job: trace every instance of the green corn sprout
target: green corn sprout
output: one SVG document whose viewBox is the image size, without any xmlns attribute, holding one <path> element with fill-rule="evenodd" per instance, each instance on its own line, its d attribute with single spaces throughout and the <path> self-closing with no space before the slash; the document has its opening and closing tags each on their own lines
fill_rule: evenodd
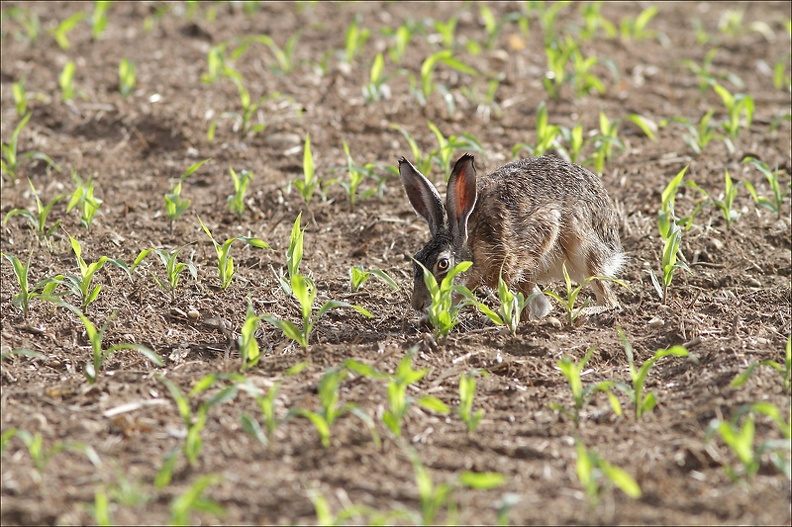
<svg viewBox="0 0 792 527">
<path fill-rule="evenodd" d="M 232 177 L 234 188 L 234 194 L 228 196 L 227 201 L 229 209 L 237 218 L 241 219 L 244 214 L 245 205 L 244 200 L 249 184 L 253 177 L 253 173 L 247 170 L 242 170 L 238 175 L 231 166 L 229 167 L 229 171 Z"/>
<path fill-rule="evenodd" d="M 435 412 L 443 414 L 449 413 L 449 408 L 438 398 L 431 396 L 423 396 L 416 399 L 407 396 L 407 390 L 409 386 L 416 383 L 424 377 L 429 371 L 428 369 L 418 370 L 412 370 L 412 362 L 417 349 L 413 348 L 400 362 L 388 383 L 387 392 L 389 407 L 383 414 L 382 420 L 392 433 L 397 437 L 401 435 L 401 425 L 404 417 L 413 403 Z"/>
<path fill-rule="evenodd" d="M 698 126 L 693 122 L 685 118 L 679 117 L 672 118 L 671 122 L 679 123 L 685 128 L 686 132 L 683 136 L 683 140 L 687 146 L 693 150 L 697 155 L 701 155 L 705 147 L 712 141 L 716 139 L 723 139 L 727 141 L 730 146 L 731 142 L 726 138 L 717 133 L 718 127 L 710 122 L 715 110 L 709 110 L 699 121 Z M 663 121 L 661 125 L 666 124 Z"/>
<path fill-rule="evenodd" d="M 460 404 L 458 409 L 458 413 L 460 417 L 466 425 L 468 433 L 472 433 L 478 426 L 484 415 L 483 408 L 473 412 L 473 405 L 476 389 L 476 382 L 475 377 L 480 374 L 487 375 L 487 371 L 472 370 L 460 376 L 459 383 L 459 388 Z"/>
<path fill-rule="evenodd" d="M 657 33 L 646 28 L 649 23 L 659 12 L 658 7 L 652 6 L 645 9 L 638 15 L 634 19 L 626 17 L 622 19 L 620 26 L 620 33 L 623 40 L 634 40 L 639 41 L 651 38 Z"/>
<path fill-rule="evenodd" d="M 364 269 L 361 265 L 350 267 L 350 287 L 353 293 L 354 292 L 358 291 L 362 286 L 372 275 L 395 291 L 399 289 L 398 284 L 388 275 L 384 271 L 377 269 L 364 270 Z"/>
<path fill-rule="evenodd" d="M 613 158 L 615 146 L 619 151 L 624 149 L 624 145 L 618 136 L 619 121 L 610 121 L 604 113 L 600 111 L 600 130 L 598 135 L 593 138 L 594 153 L 583 163 L 587 164 L 592 163 L 596 172 L 599 173 L 603 172 L 605 161 Z"/>
<path fill-rule="evenodd" d="M 581 307 L 575 309 L 575 304 L 578 296 L 581 291 L 588 283 L 596 280 L 612 282 L 629 289 L 626 283 L 618 279 L 604 275 L 587 277 L 576 287 L 572 288 L 572 282 L 567 271 L 565 263 L 563 263 L 562 268 L 566 289 L 566 298 L 552 291 L 545 291 L 544 294 L 549 296 L 556 300 L 567 312 L 569 324 L 574 324 L 582 312 L 584 308 L 588 305 L 589 299 L 586 299 Z"/>
<path fill-rule="evenodd" d="M 5 225 L 11 217 L 18 215 L 22 216 L 28 220 L 40 241 L 53 235 L 61 223 L 59 218 L 51 227 L 47 228 L 47 220 L 52 208 L 57 202 L 66 197 L 66 195 L 56 195 L 45 207 L 42 203 L 38 193 L 33 185 L 32 181 L 28 178 L 28 182 L 36 202 L 36 213 L 31 212 L 26 209 L 13 209 L 6 214 L 3 223 Z"/>
<path fill-rule="evenodd" d="M 458 17 L 455 16 L 445 22 L 439 21 L 434 21 L 434 28 L 441 37 L 443 48 L 444 48 L 450 51 L 455 45 L 455 32 L 458 20 Z"/>
<path fill-rule="evenodd" d="M 74 61 L 68 61 L 65 65 L 59 76 L 59 84 L 61 91 L 62 100 L 71 100 L 75 94 L 73 82 L 76 67 Z"/>
<path fill-rule="evenodd" d="M 168 251 L 165 249 L 153 249 L 153 251 L 160 259 L 166 270 L 167 276 L 167 281 L 164 281 L 155 276 L 153 277 L 158 286 L 169 292 L 171 299 L 175 301 L 179 280 L 181 275 L 184 270 L 188 270 L 193 279 L 197 279 L 197 270 L 195 266 L 192 262 L 178 262 L 178 254 L 186 247 L 192 244 L 186 244 L 172 251 Z M 139 255 L 130 271 L 133 271 L 135 267 L 146 255 L 141 252 L 142 257 Z"/>
<path fill-rule="evenodd" d="M 478 71 L 453 57 L 453 53 L 450 49 L 446 49 L 429 56 L 423 62 L 420 69 L 421 83 L 421 93 L 423 97 L 423 101 L 427 101 L 429 97 L 438 86 L 434 80 L 434 71 L 438 63 L 442 63 L 458 71 L 474 77 L 478 75 Z"/>
<path fill-rule="evenodd" d="M 124 98 L 133 92 L 136 82 L 136 65 L 128 59 L 125 58 L 120 61 L 118 74 L 119 76 L 119 91 Z"/>
<path fill-rule="evenodd" d="M 780 169 L 771 170 L 767 164 L 755 158 L 748 156 L 743 161 L 743 163 L 749 163 L 758 169 L 765 177 L 772 191 L 772 200 L 758 195 L 753 185 L 746 181 L 742 183 L 748 189 L 756 204 L 766 208 L 776 213 L 777 217 L 781 218 L 781 207 L 784 200 L 789 196 L 789 192 L 783 193 L 779 182 Z"/>
<path fill-rule="evenodd" d="M 612 381 L 604 381 L 583 387 L 581 376 L 585 367 L 593 354 L 596 346 L 591 346 L 580 361 L 576 363 L 566 355 L 557 365 L 567 380 L 573 395 L 573 407 L 571 411 L 557 404 L 550 404 L 551 408 L 572 418 L 576 426 L 579 426 L 580 411 L 587 405 L 594 393 L 600 391 L 605 392 L 616 415 L 622 415 L 621 404 L 611 390 L 616 384 Z"/>
<path fill-rule="evenodd" d="M 94 187 L 95 183 L 92 178 L 87 181 L 83 181 L 76 172 L 72 169 L 72 177 L 76 187 L 70 198 L 69 204 L 67 206 L 67 213 L 71 211 L 74 207 L 79 206 L 81 210 L 81 224 L 86 229 L 90 229 L 93 222 L 94 217 L 103 203 L 102 200 L 94 196 Z"/>
<path fill-rule="evenodd" d="M 89 264 L 82 258 L 82 248 L 77 240 L 69 234 L 70 243 L 78 264 L 79 271 L 79 275 L 59 275 L 53 278 L 54 281 L 65 286 L 70 292 L 80 297 L 81 301 L 80 309 L 85 311 L 90 303 L 96 299 L 101 289 L 101 285 L 99 284 L 92 288 L 91 285 L 95 273 L 104 267 L 107 262 L 123 270 L 129 274 L 129 270 L 126 264 L 120 259 L 112 259 L 102 255 L 96 262 Z"/>
<path fill-rule="evenodd" d="M 423 271 L 424 282 L 430 294 L 432 302 L 428 310 L 428 321 L 433 328 L 437 336 L 447 336 L 458 323 L 458 312 L 470 302 L 466 299 L 456 303 L 453 296 L 457 293 L 469 298 L 470 292 L 463 286 L 454 286 L 453 281 L 456 275 L 465 272 L 473 263 L 469 261 L 461 262 L 455 265 L 445 276 L 439 285 L 433 274 L 421 263 L 416 261 Z"/>
<path fill-rule="evenodd" d="M 2 252 L 2 256 L 12 264 L 20 291 L 12 297 L 12 304 L 16 307 L 21 310 L 25 319 L 28 317 L 30 301 L 37 297 L 41 297 L 45 299 L 51 299 L 54 290 L 58 283 L 56 280 L 49 278 L 42 281 L 31 287 L 29 281 L 29 270 L 33 251 L 32 249 L 25 264 L 23 264 L 16 256 Z"/>
<path fill-rule="evenodd" d="M 12 133 L 11 138 L 9 143 L 2 143 L 1 147 L 3 159 L 0 159 L 0 171 L 4 172 L 13 180 L 17 179 L 21 161 L 31 158 L 45 162 L 51 167 L 60 172 L 61 168 L 56 164 L 44 153 L 37 151 L 31 151 L 21 155 L 18 154 L 18 142 L 19 136 L 22 130 L 26 125 L 33 114 L 28 112 L 20 121 Z"/>
<path fill-rule="evenodd" d="M 673 277 L 677 269 L 681 269 L 690 272 L 690 270 L 686 263 L 678 258 L 681 253 L 680 247 L 681 241 L 682 231 L 676 223 L 671 223 L 669 228 L 667 237 L 664 242 L 664 246 L 662 256 L 662 276 L 660 280 L 651 269 L 650 274 L 653 285 L 662 301 L 665 306 L 668 295 L 668 289 L 672 283 Z"/>
<path fill-rule="evenodd" d="M 724 173 L 724 184 L 723 199 L 718 199 L 714 198 L 707 192 L 691 181 L 687 182 L 686 185 L 691 187 L 698 191 L 707 200 L 707 204 L 711 204 L 719 209 L 728 229 L 730 229 L 734 221 L 740 216 L 740 212 L 733 206 L 738 193 L 739 186 L 744 183 L 739 182 L 735 185 L 727 169 Z"/>
<path fill-rule="evenodd" d="M 85 18 L 86 14 L 84 12 L 80 11 L 61 21 L 58 26 L 48 32 L 54 37 L 54 38 L 62 50 L 66 50 L 71 46 L 68 38 L 68 34 L 78 22 Z"/>
<path fill-rule="evenodd" d="M 769 359 L 752 363 L 729 384 L 730 388 L 735 388 L 742 387 L 753 374 L 756 369 L 761 366 L 768 366 L 774 369 L 780 374 L 784 391 L 788 393 L 792 388 L 792 335 L 790 335 L 787 340 L 785 351 L 785 358 L 782 365 L 777 362 Z"/>
<path fill-rule="evenodd" d="M 584 21 L 584 26 L 581 31 L 581 39 L 586 40 L 593 39 L 601 29 L 605 32 L 606 38 L 612 38 L 617 35 L 617 31 L 615 25 L 604 17 L 601 13 L 602 2 L 597 1 L 580 4 L 580 13 Z"/>
<path fill-rule="evenodd" d="M 57 299 L 56 304 L 69 310 L 76 314 L 82 321 L 92 348 L 92 361 L 85 364 L 84 374 L 86 378 L 91 384 L 95 383 L 105 361 L 112 353 L 124 349 L 130 349 L 136 351 L 153 363 L 158 366 L 164 366 L 164 361 L 157 353 L 143 345 L 131 343 L 121 343 L 104 350 L 103 345 L 104 336 L 108 326 L 118 313 L 114 311 L 98 331 L 96 327 L 77 307 Z"/>
<path fill-rule="evenodd" d="M 498 296 L 500 304 L 495 312 L 485 304 L 476 300 L 475 296 L 471 295 L 467 296 L 468 300 L 477 305 L 478 309 L 483 313 L 494 323 L 499 326 L 506 326 L 513 337 L 515 335 L 520 322 L 522 313 L 532 300 L 537 294 L 533 294 L 526 298 L 522 292 L 515 293 L 510 290 L 500 274 L 499 276 L 498 287 Z"/>
<path fill-rule="evenodd" d="M 14 100 L 16 110 L 18 116 L 24 116 L 27 111 L 28 95 L 25 86 L 24 78 L 12 84 L 12 93 Z"/>
<path fill-rule="evenodd" d="M 200 477 L 181 494 L 173 499 L 170 504 L 170 525 L 179 526 L 186 526 L 195 524 L 195 520 L 191 519 L 191 515 L 194 511 L 199 512 L 207 513 L 220 518 L 225 514 L 225 509 L 217 502 L 203 496 L 207 488 L 223 481 L 223 476 L 218 474 L 207 474 Z"/>
<path fill-rule="evenodd" d="M 260 358 L 260 349 L 257 341 L 255 337 L 255 333 L 258 328 L 261 319 L 255 313 L 252 305 L 249 301 L 248 304 L 245 321 L 240 331 L 240 335 L 238 342 L 243 371 L 257 365 Z"/>
<path fill-rule="evenodd" d="M 712 85 L 713 90 L 719 95 L 727 111 L 728 118 L 721 125 L 724 130 L 730 139 L 735 140 L 738 136 L 743 125 L 746 129 L 750 127 L 755 109 L 754 99 L 750 95 L 742 94 L 733 95 L 726 88 L 716 83 Z M 741 123 L 743 115 L 745 116 L 744 125 Z"/>
<path fill-rule="evenodd" d="M 94 10 L 91 17 L 92 29 L 92 39 L 97 40 L 105 30 L 107 23 L 107 15 L 112 4 L 112 0 L 96 0 L 94 6 Z"/>
<path fill-rule="evenodd" d="M 310 134 L 307 134 L 304 147 L 303 166 L 303 179 L 296 179 L 290 183 L 297 187 L 306 204 L 308 204 L 316 191 L 321 185 L 320 179 L 316 176 L 310 142 Z"/>
<path fill-rule="evenodd" d="M 269 245 L 259 238 L 245 237 L 241 236 L 227 239 L 221 244 L 216 241 L 209 230 L 199 217 L 199 222 L 204 231 L 210 239 L 216 251 L 218 260 L 218 274 L 222 288 L 225 289 L 229 286 L 235 273 L 233 259 L 230 254 L 230 248 L 233 242 L 237 240 L 252 246 L 264 249 L 270 249 Z"/>
<path fill-rule="evenodd" d="M 674 210 L 674 206 L 676 193 L 680 185 L 689 166 L 689 164 L 681 170 L 664 189 L 661 195 L 661 207 L 658 213 L 658 226 L 660 234 L 663 240 L 667 240 L 671 230 L 671 226 L 677 219 Z"/>
<path fill-rule="evenodd" d="M 432 151 L 430 155 L 441 171 L 445 172 L 449 171 L 453 154 L 458 150 L 482 152 L 483 148 L 479 141 L 470 133 L 465 133 L 460 136 L 456 136 L 452 135 L 447 138 L 443 135 L 434 123 L 427 121 L 427 125 L 436 137 L 438 144 L 438 148 Z"/>
<path fill-rule="evenodd" d="M 370 35 L 370 30 L 361 28 L 361 18 L 359 13 L 347 29 L 345 36 L 345 53 L 344 57 L 347 64 L 352 64 L 355 57 L 364 47 L 366 42 Z"/>
<path fill-rule="evenodd" d="M 554 146 L 557 138 L 561 132 L 559 126 L 548 124 L 548 114 L 546 106 L 543 100 L 537 108 L 536 117 L 536 128 L 537 138 L 535 147 L 522 143 L 515 145 L 512 150 L 512 158 L 516 158 L 519 152 L 524 149 L 528 151 L 530 156 L 541 156 Z"/>
<path fill-rule="evenodd" d="M 367 102 L 372 102 L 390 98 L 390 88 L 385 83 L 389 77 L 383 77 L 384 59 L 382 53 L 378 53 L 373 60 L 370 72 L 370 82 L 363 87 L 363 94 Z"/>
<path fill-rule="evenodd" d="M 426 174 L 430 173 L 431 167 L 433 160 L 431 154 L 424 156 L 423 153 L 415 140 L 411 134 L 401 126 L 397 124 L 391 123 L 391 128 L 398 130 L 406 140 L 411 151 L 415 166 L 421 173 Z M 444 166 L 443 168 L 444 172 L 446 169 Z"/>
<path fill-rule="evenodd" d="M 644 385 L 649 372 L 656 362 L 660 359 L 667 356 L 688 357 L 689 353 L 683 346 L 673 346 L 667 349 L 661 349 L 656 352 L 653 357 L 644 362 L 640 368 L 636 369 L 633 356 L 633 350 L 631 345 L 621 328 L 617 328 L 628 360 L 630 377 L 632 386 L 617 384 L 616 386 L 620 388 L 628 394 L 633 402 L 635 410 L 635 416 L 636 420 L 641 418 L 644 414 L 653 410 L 657 402 L 654 392 L 649 392 L 644 395 Z"/>
<path fill-rule="evenodd" d="M 205 159 L 190 166 L 178 179 L 171 182 L 171 187 L 170 192 L 164 195 L 166 210 L 166 214 L 169 220 L 170 231 L 172 231 L 175 220 L 179 218 L 189 207 L 190 200 L 181 199 L 181 194 L 184 181 L 201 167 L 205 163 L 210 159 Z"/>
<path fill-rule="evenodd" d="M 635 480 L 624 470 L 607 462 L 594 452 L 586 448 L 582 441 L 578 440 L 576 444 L 577 457 L 576 466 L 576 474 L 585 492 L 591 506 L 597 506 L 603 490 L 602 483 L 606 481 L 616 486 L 628 496 L 635 499 L 641 497 L 641 489 Z"/>
<path fill-rule="evenodd" d="M 34 470 L 31 474 L 35 482 L 38 486 L 42 486 L 44 472 L 49 461 L 53 456 L 60 452 L 65 450 L 83 453 L 95 467 L 101 466 L 102 462 L 95 450 L 90 445 L 86 445 L 80 442 L 59 442 L 49 448 L 45 448 L 42 434 L 39 432 L 32 434 L 24 430 L 15 430 L 13 436 L 19 437 L 27 449 L 33 463 Z M 11 437 L 5 437 L 5 433 L 3 438 L 7 441 Z"/>
<path fill-rule="evenodd" d="M 365 166 L 360 166 L 355 164 L 351 156 L 349 148 L 345 140 L 343 140 L 343 148 L 346 156 L 347 164 L 347 172 L 349 179 L 348 181 L 337 179 L 332 180 L 327 184 L 336 183 L 344 189 L 350 201 L 350 211 L 354 211 L 355 206 L 360 199 L 368 199 L 377 193 L 377 188 L 369 188 L 362 192 L 357 191 L 365 179 L 373 173 L 374 165 L 368 162 Z"/>
</svg>

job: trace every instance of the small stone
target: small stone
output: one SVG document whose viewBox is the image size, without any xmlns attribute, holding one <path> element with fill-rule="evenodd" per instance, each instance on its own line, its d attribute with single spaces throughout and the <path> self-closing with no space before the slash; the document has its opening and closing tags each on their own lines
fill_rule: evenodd
<svg viewBox="0 0 792 527">
<path fill-rule="evenodd" d="M 195 320 L 196 319 L 200 318 L 200 312 L 195 309 L 192 309 L 187 312 L 188 317 Z"/>
<path fill-rule="evenodd" d="M 751 278 L 747 281 L 747 285 L 751 287 L 761 287 L 761 283 L 755 278 Z"/>
<path fill-rule="evenodd" d="M 551 325 L 555 328 L 559 329 L 563 326 L 562 325 L 561 321 L 555 317 L 547 317 L 545 320 L 547 324 Z"/>
<path fill-rule="evenodd" d="M 649 327 L 654 329 L 662 327 L 664 324 L 664 320 L 659 317 L 656 316 L 651 319 L 648 323 Z"/>
<path fill-rule="evenodd" d="M 721 251 L 724 247 L 724 246 L 723 242 L 716 238 L 713 238 L 708 242 L 707 247 L 715 251 Z"/>
</svg>

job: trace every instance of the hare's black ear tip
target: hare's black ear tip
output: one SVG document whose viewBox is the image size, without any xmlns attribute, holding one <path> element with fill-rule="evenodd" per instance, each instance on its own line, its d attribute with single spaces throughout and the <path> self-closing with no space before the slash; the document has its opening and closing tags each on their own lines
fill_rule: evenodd
<svg viewBox="0 0 792 527">
<path fill-rule="evenodd" d="M 465 161 L 470 160 L 472 163 L 474 160 L 474 155 L 470 153 L 464 153 L 461 159 Z"/>
<path fill-rule="evenodd" d="M 408 162 L 405 156 L 400 156 L 398 160 L 398 164 L 400 165 Z"/>
</svg>

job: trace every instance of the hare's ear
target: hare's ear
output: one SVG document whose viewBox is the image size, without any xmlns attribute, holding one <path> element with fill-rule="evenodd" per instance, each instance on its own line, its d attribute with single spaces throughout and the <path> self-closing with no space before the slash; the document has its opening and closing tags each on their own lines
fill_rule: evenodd
<svg viewBox="0 0 792 527">
<path fill-rule="evenodd" d="M 399 169 L 400 175 L 409 199 L 416 212 L 427 221 L 432 235 L 436 234 L 443 225 L 444 221 L 444 211 L 441 198 L 434 185 L 415 168 L 406 158 L 402 157 L 399 161 Z"/>
<path fill-rule="evenodd" d="M 449 179 L 446 200 L 446 207 L 452 235 L 455 240 L 463 242 L 467 239 L 467 223 L 470 215 L 473 211 L 477 200 L 476 175 L 473 155 L 465 154 L 456 162 Z"/>
</svg>

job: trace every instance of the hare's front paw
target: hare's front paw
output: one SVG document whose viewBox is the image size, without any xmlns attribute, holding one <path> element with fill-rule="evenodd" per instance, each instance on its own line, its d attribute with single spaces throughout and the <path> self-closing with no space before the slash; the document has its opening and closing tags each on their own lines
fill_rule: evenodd
<svg viewBox="0 0 792 527">
<path fill-rule="evenodd" d="M 538 287 L 534 287 L 533 293 L 539 293 L 529 301 L 529 305 L 530 319 L 534 320 L 538 320 L 543 318 L 550 313 L 552 306 L 548 300 L 541 292 Z"/>
</svg>

